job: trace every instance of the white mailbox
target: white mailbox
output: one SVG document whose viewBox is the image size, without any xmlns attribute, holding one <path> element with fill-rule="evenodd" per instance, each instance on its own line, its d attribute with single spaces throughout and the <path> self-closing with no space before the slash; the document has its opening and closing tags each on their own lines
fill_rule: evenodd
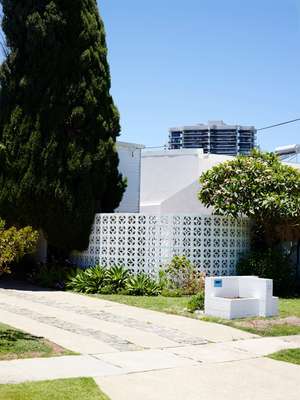
<svg viewBox="0 0 300 400">
<path fill-rule="evenodd" d="M 209 277 L 205 279 L 205 314 L 212 316 L 228 319 L 242 318 L 255 316 L 268 317 L 273 316 L 278 314 L 278 298 L 273 296 L 273 281 L 270 279 L 264 279 L 253 276 L 231 276 L 229 277 Z"/>
</svg>

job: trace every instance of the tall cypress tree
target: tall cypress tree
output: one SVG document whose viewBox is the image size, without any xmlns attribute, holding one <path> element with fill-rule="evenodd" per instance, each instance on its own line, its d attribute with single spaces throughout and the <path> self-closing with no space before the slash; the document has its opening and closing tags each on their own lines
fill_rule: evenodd
<svg viewBox="0 0 300 400">
<path fill-rule="evenodd" d="M 86 247 L 95 212 L 111 212 L 118 206 L 125 189 L 125 184 L 118 170 L 119 159 L 115 147 L 116 138 L 120 132 L 119 115 L 110 93 L 110 77 L 104 28 L 98 12 L 96 0 L 0 0 L 3 7 L 2 27 L 5 34 L 9 53 L 0 70 L 0 214 L 6 221 L 20 226 L 29 224 L 43 230 L 50 244 L 64 250 L 76 249 L 80 250 Z"/>
</svg>

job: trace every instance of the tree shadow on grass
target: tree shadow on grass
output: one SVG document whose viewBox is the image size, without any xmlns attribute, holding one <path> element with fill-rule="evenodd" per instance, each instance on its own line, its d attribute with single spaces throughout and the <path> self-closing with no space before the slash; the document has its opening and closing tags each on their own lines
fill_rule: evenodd
<svg viewBox="0 0 300 400">
<path fill-rule="evenodd" d="M 4 341 L 8 344 L 12 344 L 16 342 L 21 340 L 26 341 L 38 341 L 44 338 L 36 336 L 34 336 L 28 333 L 16 330 L 10 329 L 0 330 L 0 342 Z"/>
</svg>

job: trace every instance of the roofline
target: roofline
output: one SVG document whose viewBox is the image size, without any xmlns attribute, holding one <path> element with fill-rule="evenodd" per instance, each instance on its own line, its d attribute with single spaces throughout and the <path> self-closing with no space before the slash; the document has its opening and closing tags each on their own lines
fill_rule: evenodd
<svg viewBox="0 0 300 400">
<path fill-rule="evenodd" d="M 117 146 L 129 148 L 144 149 L 145 147 L 145 145 L 128 142 L 118 141 L 116 142 Z"/>
<path fill-rule="evenodd" d="M 209 123 L 208 124 L 204 124 L 200 123 L 201 124 L 186 125 L 175 127 L 170 128 L 168 132 L 178 131 L 201 130 L 218 129 L 222 130 L 231 129 L 240 129 L 251 130 L 256 132 L 256 130 L 255 126 L 243 125 L 236 124 L 238 125 L 231 124 L 221 123 L 223 121 L 209 121 Z"/>
<path fill-rule="evenodd" d="M 169 157 L 188 156 L 192 156 L 203 157 L 204 153 L 202 148 L 194 148 L 188 149 L 184 148 L 186 149 L 172 149 L 151 151 L 147 150 L 142 152 L 142 158 L 149 157 Z"/>
</svg>

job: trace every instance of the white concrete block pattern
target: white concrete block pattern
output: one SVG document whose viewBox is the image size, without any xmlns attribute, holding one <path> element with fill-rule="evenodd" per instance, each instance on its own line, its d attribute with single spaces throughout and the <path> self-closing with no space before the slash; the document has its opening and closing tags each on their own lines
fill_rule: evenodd
<svg viewBox="0 0 300 400">
<path fill-rule="evenodd" d="M 161 266 L 169 262 L 174 255 L 185 255 L 196 266 L 198 270 L 212 276 L 221 275 L 231 275 L 235 273 L 235 268 L 240 256 L 249 249 L 250 241 L 250 223 L 248 219 L 233 220 L 225 217 L 187 214 L 181 215 L 115 214 L 97 214 L 90 238 L 89 248 L 84 253 L 73 253 L 73 262 L 79 266 L 86 267 L 100 264 L 104 266 L 123 265 L 135 272 L 143 271 L 152 274 L 156 274 Z"/>
</svg>

